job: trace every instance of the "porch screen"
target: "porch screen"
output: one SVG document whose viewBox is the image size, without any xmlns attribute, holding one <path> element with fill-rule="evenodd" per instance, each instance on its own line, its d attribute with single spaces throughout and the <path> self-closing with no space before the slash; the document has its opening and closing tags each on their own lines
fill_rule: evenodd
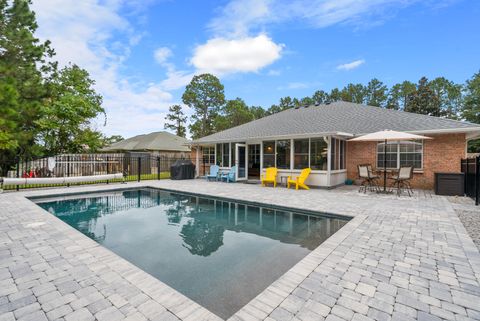
<svg viewBox="0 0 480 321">
<path fill-rule="evenodd" d="M 267 141 L 263 142 L 263 168 L 274 167 L 275 167 L 275 141 Z"/>
<path fill-rule="evenodd" d="M 312 138 L 310 141 L 310 166 L 312 170 L 328 170 L 328 157 L 327 159 L 328 151 L 328 146 L 326 142 L 325 142 L 323 138 Z"/>
<path fill-rule="evenodd" d="M 300 139 L 298 140 L 294 140 L 294 169 L 301 169 L 308 168 L 309 166 L 309 139 Z"/>
<path fill-rule="evenodd" d="M 276 141 L 276 167 L 280 169 L 290 169 L 290 140 L 280 140 Z"/>
</svg>

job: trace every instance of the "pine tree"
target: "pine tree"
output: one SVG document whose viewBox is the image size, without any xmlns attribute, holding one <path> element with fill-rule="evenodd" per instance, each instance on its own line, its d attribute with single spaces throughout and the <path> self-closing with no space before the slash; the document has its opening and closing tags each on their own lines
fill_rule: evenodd
<svg viewBox="0 0 480 321">
<path fill-rule="evenodd" d="M 438 97 L 430 87 L 427 77 L 422 77 L 419 82 L 415 91 L 410 95 L 406 106 L 405 111 L 421 114 L 439 117 L 443 115 L 440 104 L 440 101 Z"/>
<path fill-rule="evenodd" d="M 220 109 L 225 103 L 224 87 L 216 76 L 209 74 L 201 74 L 193 77 L 191 81 L 186 87 L 184 94 L 182 96 L 183 103 L 193 109 L 192 122 L 190 126 L 190 130 L 193 139 L 203 137 L 214 133 L 214 121 Z"/>
<path fill-rule="evenodd" d="M 186 137 L 186 126 L 185 121 L 186 123 L 187 118 L 184 114 L 181 106 L 179 105 L 173 105 L 169 107 L 169 113 L 165 118 L 166 121 L 168 121 L 164 126 L 165 129 L 169 129 L 175 131 L 176 135 L 180 137 Z"/>
</svg>

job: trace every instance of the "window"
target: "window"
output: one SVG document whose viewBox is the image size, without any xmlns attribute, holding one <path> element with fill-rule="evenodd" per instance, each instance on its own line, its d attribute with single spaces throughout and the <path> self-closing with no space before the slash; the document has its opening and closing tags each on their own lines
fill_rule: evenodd
<svg viewBox="0 0 480 321">
<path fill-rule="evenodd" d="M 275 141 L 267 141 L 263 142 L 263 168 L 274 167 L 275 167 Z"/>
<path fill-rule="evenodd" d="M 346 145 L 346 141 L 342 140 L 340 140 L 340 158 L 339 163 L 340 169 L 345 169 L 346 167 L 345 153 Z"/>
<path fill-rule="evenodd" d="M 280 169 L 290 169 L 290 140 L 278 140 L 280 141 L 276 141 L 276 167 Z"/>
<path fill-rule="evenodd" d="M 345 148 L 346 144 L 345 141 L 339 139 L 333 138 L 331 138 L 331 170 L 340 170 L 345 169 Z"/>
<path fill-rule="evenodd" d="M 328 146 L 326 142 L 325 142 L 323 138 L 312 138 L 310 141 L 310 167 L 314 170 L 327 170 L 327 164 Z"/>
<path fill-rule="evenodd" d="M 337 161 L 337 149 L 338 151 L 337 145 L 337 141 L 335 138 L 331 138 L 331 153 L 330 158 L 331 166 L 331 170 L 336 170 L 338 166 Z"/>
<path fill-rule="evenodd" d="M 401 166 L 412 166 L 416 169 L 422 169 L 423 149 L 423 143 L 420 141 L 404 141 L 399 143 L 397 142 L 388 142 L 386 148 L 387 155 L 386 162 L 386 168 L 398 168 Z M 382 168 L 384 167 L 384 159 L 385 143 L 379 143 L 377 146 L 377 167 Z"/>
<path fill-rule="evenodd" d="M 215 162 L 215 147 L 213 146 L 210 146 L 206 147 L 202 147 L 203 161 L 204 164 L 214 164 Z"/>
<path fill-rule="evenodd" d="M 232 143 L 230 144 L 231 152 L 231 165 L 229 166 L 233 167 L 235 165 L 236 143 Z"/>
<path fill-rule="evenodd" d="M 301 169 L 308 168 L 309 166 L 309 140 L 307 139 L 303 139 L 299 140 L 294 140 L 294 169 Z"/>
<path fill-rule="evenodd" d="M 229 143 L 224 143 L 222 144 L 217 144 L 217 165 L 219 165 L 221 167 L 229 167 Z"/>
</svg>

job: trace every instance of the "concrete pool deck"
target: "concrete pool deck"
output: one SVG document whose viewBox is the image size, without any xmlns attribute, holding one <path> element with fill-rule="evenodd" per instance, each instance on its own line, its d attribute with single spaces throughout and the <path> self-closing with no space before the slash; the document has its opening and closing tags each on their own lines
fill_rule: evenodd
<svg viewBox="0 0 480 321">
<path fill-rule="evenodd" d="M 266 188 L 257 185 L 208 182 L 202 180 L 186 181 L 163 180 L 134 183 L 87 186 L 0 193 L 0 320 L 206 320 L 221 320 L 217 316 L 98 244 L 34 204 L 25 197 L 148 186 L 302 209 L 352 216 L 351 221 L 229 319 L 233 321 L 266 320 L 302 320 L 356 320 L 480 320 L 480 254 L 447 198 L 421 193 L 412 198 L 389 195 L 361 194 L 353 188 L 301 191 Z"/>
</svg>

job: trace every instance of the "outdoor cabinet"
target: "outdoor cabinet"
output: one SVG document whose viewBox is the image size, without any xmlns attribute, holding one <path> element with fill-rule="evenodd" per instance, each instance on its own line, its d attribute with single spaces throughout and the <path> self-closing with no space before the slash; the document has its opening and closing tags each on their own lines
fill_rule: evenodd
<svg viewBox="0 0 480 321">
<path fill-rule="evenodd" d="M 459 196 L 464 196 L 464 173 L 435 173 L 435 195 Z"/>
</svg>

